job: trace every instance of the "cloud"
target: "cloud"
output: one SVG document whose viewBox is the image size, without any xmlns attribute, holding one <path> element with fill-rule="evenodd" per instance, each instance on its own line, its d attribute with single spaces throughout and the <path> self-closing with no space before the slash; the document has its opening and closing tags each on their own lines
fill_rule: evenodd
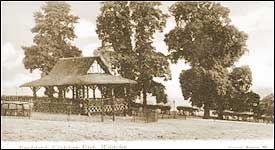
<svg viewBox="0 0 275 150">
<path fill-rule="evenodd" d="M 238 16 L 231 16 L 232 23 L 242 30 L 246 32 L 258 31 L 263 30 L 273 30 L 274 26 L 274 6 L 270 5 L 272 6 L 267 6 L 257 9 L 255 9 L 252 11 L 247 12 L 247 14 Z"/>
<path fill-rule="evenodd" d="M 242 56 L 240 60 L 236 64 L 236 66 L 249 65 L 251 69 L 252 73 L 253 81 L 252 80 L 253 85 L 251 89 L 252 89 L 258 92 L 262 95 L 268 94 L 274 87 L 274 27 L 274 5 L 269 3 L 260 3 L 263 5 L 254 5 L 251 7 L 247 6 L 248 10 L 242 12 L 244 13 L 235 14 L 238 12 L 231 12 L 230 17 L 233 25 L 234 25 L 241 30 L 248 34 L 247 46 L 248 45 L 249 52 Z"/>
<path fill-rule="evenodd" d="M 93 44 L 89 44 L 82 47 L 81 48 L 83 56 L 93 56 L 93 51 L 99 47 L 100 47 L 100 43 L 91 43 Z"/>
<path fill-rule="evenodd" d="M 249 53 L 242 57 L 238 63 L 238 65 L 243 65 L 247 64 L 251 67 L 253 74 L 253 87 L 274 87 L 274 42 L 273 44 L 274 36 L 274 4 L 270 5 L 265 3 L 262 5 L 252 5 L 249 3 L 238 3 L 228 2 L 227 4 L 231 10 L 232 23 L 242 30 L 248 33 L 249 37 L 248 42 Z M 13 20 L 9 19 L 12 13 L 5 13 L 4 18 L 3 30 L 8 31 L 7 34 L 2 33 L 4 46 L 1 38 L 1 94 L 4 87 L 5 89 L 17 87 L 22 83 L 30 81 L 40 77 L 39 71 L 31 74 L 25 69 L 22 60 L 24 56 L 23 51 L 15 46 L 24 43 L 31 42 L 32 36 L 33 36 L 29 30 L 33 25 L 32 9 L 35 5 L 29 4 L 20 15 L 14 14 Z M 76 45 L 82 49 L 84 56 L 92 56 L 93 50 L 100 46 L 100 42 L 97 38 L 96 29 L 96 12 L 88 12 L 92 9 L 86 9 L 86 3 L 82 2 L 78 3 L 71 3 L 74 13 L 81 17 L 75 28 L 75 32 L 78 37 L 75 41 Z M 176 100 L 178 104 L 184 103 L 179 83 L 178 78 L 182 69 L 188 69 L 187 65 L 183 62 L 171 65 L 172 76 L 173 80 L 164 83 L 167 89 L 168 97 L 170 101 Z M 166 27 L 163 33 L 157 35 L 154 41 L 154 45 L 156 49 L 167 54 L 167 47 L 164 42 L 164 34 L 169 32 L 175 25 L 174 17 L 170 17 L 167 22 Z M 23 9 L 21 5 L 15 5 L 14 8 L 9 8 L 7 12 L 12 12 L 16 9 Z M 167 8 L 174 2 L 164 2 L 163 7 L 167 13 Z M 13 21 L 24 18 L 23 21 L 12 23 Z M 95 10 L 99 10 L 99 4 L 95 4 L 98 6 Z M 28 27 L 21 25 L 25 23 Z M 17 27 L 13 25 L 17 23 Z M 92 7 L 95 7 L 94 3 Z"/>
<path fill-rule="evenodd" d="M 179 79 L 179 76 L 182 70 L 185 70 L 190 68 L 190 66 L 184 63 L 185 62 L 181 60 L 176 64 L 170 64 L 170 69 L 172 73 L 172 80 L 166 81 L 165 81 L 161 78 L 154 78 L 155 81 L 158 82 L 162 83 L 166 88 L 166 92 L 168 96 L 168 104 L 171 104 L 173 107 L 173 103 L 175 100 L 175 105 L 177 106 L 179 105 L 184 106 L 188 106 L 192 105 L 189 102 L 189 101 L 184 100 L 184 98 L 182 95 Z"/>
<path fill-rule="evenodd" d="M 16 51 L 13 45 L 9 42 L 7 42 L 7 44 L 6 42 L 2 48 L 1 46 L 1 64 L 7 64 L 3 66 L 9 65 L 9 67 L 11 67 L 16 66 L 20 64 L 23 57 L 23 51 Z M 2 65 L 1 66 L 2 68 Z"/>
<path fill-rule="evenodd" d="M 244 55 L 236 64 L 236 66 L 249 65 L 251 69 L 252 73 L 253 81 L 252 80 L 253 86 L 253 88 L 259 87 L 264 88 L 269 88 L 273 87 L 274 89 L 274 55 L 270 55 L 270 53 L 263 53 L 260 51 L 251 51 L 251 52 Z"/>
<path fill-rule="evenodd" d="M 20 85 L 26 82 L 33 81 L 31 80 L 37 79 L 41 76 L 39 71 L 35 71 L 31 74 L 24 68 L 23 61 L 22 62 L 24 55 L 23 50 L 14 48 L 14 45 L 9 42 L 7 42 L 2 46 L 1 47 L 1 94 L 5 93 L 12 94 L 16 94 L 16 90 L 18 90 Z"/>
<path fill-rule="evenodd" d="M 96 26 L 91 22 L 85 19 L 81 19 L 80 18 L 79 23 L 76 24 L 75 29 L 75 34 L 79 37 L 77 38 L 82 38 L 97 37 L 96 30 Z"/>
</svg>

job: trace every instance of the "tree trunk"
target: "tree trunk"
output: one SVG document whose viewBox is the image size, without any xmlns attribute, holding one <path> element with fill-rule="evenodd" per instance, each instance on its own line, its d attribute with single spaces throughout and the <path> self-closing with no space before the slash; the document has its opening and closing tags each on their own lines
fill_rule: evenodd
<svg viewBox="0 0 275 150">
<path fill-rule="evenodd" d="M 204 114 L 203 119 L 209 119 L 210 117 L 210 110 L 208 106 L 204 106 Z"/>
<path fill-rule="evenodd" d="M 223 111 L 224 110 L 220 109 L 218 111 L 218 119 L 223 120 Z"/>
<path fill-rule="evenodd" d="M 144 88 L 142 92 L 143 92 L 143 105 L 145 106 L 147 103 L 147 97 L 146 90 Z"/>
<path fill-rule="evenodd" d="M 218 115 L 218 119 L 223 120 L 223 112 L 224 108 L 223 104 L 222 99 L 219 99 L 218 104 L 217 102 L 218 106 L 217 111 Z"/>
</svg>

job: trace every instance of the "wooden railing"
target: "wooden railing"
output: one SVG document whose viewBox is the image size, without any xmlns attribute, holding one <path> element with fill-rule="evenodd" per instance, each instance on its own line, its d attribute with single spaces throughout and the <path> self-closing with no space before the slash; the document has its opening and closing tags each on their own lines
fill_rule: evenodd
<svg viewBox="0 0 275 150">
<path fill-rule="evenodd" d="M 9 96 L 3 95 L 5 96 L 1 96 L 1 101 L 27 102 L 32 102 L 33 106 L 32 111 L 37 112 L 57 113 L 70 114 L 84 114 L 86 115 L 95 114 L 99 112 L 103 112 L 106 114 L 112 113 L 119 114 L 123 114 L 125 115 L 128 108 L 128 106 L 124 99 L 115 98 L 91 99 L 78 99 L 56 98 L 43 97 L 21 96 Z"/>
</svg>

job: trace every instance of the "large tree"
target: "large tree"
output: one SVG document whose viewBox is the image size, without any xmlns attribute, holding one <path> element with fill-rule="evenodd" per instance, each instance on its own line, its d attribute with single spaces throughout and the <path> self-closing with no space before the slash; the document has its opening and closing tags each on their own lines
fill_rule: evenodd
<svg viewBox="0 0 275 150">
<path fill-rule="evenodd" d="M 274 94 L 272 94 L 274 93 L 270 94 L 263 98 L 260 102 L 260 108 L 261 114 L 269 116 L 274 116 Z"/>
<path fill-rule="evenodd" d="M 146 104 L 146 95 L 154 90 L 150 88 L 160 88 L 159 91 L 164 93 L 163 86 L 160 86 L 153 81 L 153 77 L 164 77 L 169 80 L 170 76 L 169 63 L 166 56 L 161 53 L 156 51 L 152 45 L 153 41 L 153 34 L 158 31 L 162 31 L 165 25 L 167 17 L 159 8 L 160 4 L 159 2 L 102 2 L 101 13 L 97 19 L 97 32 L 99 37 L 103 43 L 110 43 L 114 51 L 113 60 L 113 65 L 117 68 L 119 73 L 124 77 L 130 78 L 138 81 L 138 85 L 136 88 L 137 93 L 142 92 L 143 98 L 143 103 Z"/>
<path fill-rule="evenodd" d="M 70 14 L 70 5 L 65 2 L 47 2 L 40 8 L 42 9 L 34 13 L 35 25 L 30 31 L 35 34 L 33 41 L 34 45 L 30 46 L 22 46 L 25 56 L 23 61 L 25 68 L 30 70 L 31 73 L 34 69 L 38 69 L 42 72 L 42 76 L 48 74 L 59 59 L 59 58 L 80 56 L 82 51 L 72 44 L 72 42 L 76 36 L 74 32 L 74 24 L 77 23 L 78 17 Z M 53 92 L 53 88 L 47 88 L 45 94 L 52 96 Z"/>
<path fill-rule="evenodd" d="M 245 52 L 247 50 L 246 45 L 247 36 L 244 32 L 240 32 L 236 27 L 230 24 L 229 9 L 220 5 L 220 3 L 212 2 L 177 2 L 171 6 L 169 10 L 176 21 L 176 27 L 167 34 L 165 36 L 165 41 L 168 47 L 170 54 L 170 58 L 175 64 L 178 60 L 183 59 L 195 70 L 190 72 L 196 72 L 201 75 L 197 77 L 204 77 L 205 71 L 209 78 L 197 83 L 198 88 L 194 88 L 192 84 L 187 83 L 202 79 L 194 79 L 195 77 L 190 76 L 189 78 L 185 77 L 180 77 L 181 84 L 185 84 L 186 88 L 182 89 L 183 93 L 190 92 L 188 89 L 194 89 L 191 91 L 192 95 L 191 102 L 195 101 L 195 106 L 199 101 L 208 112 L 208 105 L 217 105 L 221 110 L 223 106 L 222 97 L 229 91 L 224 89 L 226 88 L 229 82 L 227 78 L 221 78 L 226 76 L 225 71 L 227 67 L 231 67 Z M 207 90 L 211 93 L 204 93 L 207 95 L 201 95 L 201 89 L 206 89 L 205 84 L 208 80 L 212 81 L 214 86 L 208 88 L 215 90 Z M 204 100 L 207 98 L 196 98 L 205 96 L 208 95 L 212 95 L 212 99 L 219 98 L 214 101 Z M 219 78 L 211 78 L 212 74 Z M 197 72 L 196 69 L 197 68 L 201 68 L 198 70 L 205 70 Z M 205 113 L 205 117 L 209 116 L 209 113 Z M 186 97 L 186 93 L 182 95 Z"/>
</svg>

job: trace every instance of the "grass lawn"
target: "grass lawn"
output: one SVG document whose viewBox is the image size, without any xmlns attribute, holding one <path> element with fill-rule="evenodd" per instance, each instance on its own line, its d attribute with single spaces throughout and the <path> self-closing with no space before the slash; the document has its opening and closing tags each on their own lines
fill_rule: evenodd
<svg viewBox="0 0 275 150">
<path fill-rule="evenodd" d="M 68 120 L 68 116 L 59 114 L 33 113 L 32 118 L 28 118 L 8 116 L 1 116 L 1 140 L 6 141 L 65 141 L 101 140 L 150 140 L 173 139 L 181 140 L 185 139 L 190 140 L 200 140 L 211 139 L 215 140 L 222 139 L 226 140 L 249 139 L 274 139 L 274 124 L 270 124 L 234 121 L 214 120 L 207 120 L 195 118 L 179 119 L 159 119 L 158 122 L 151 123 L 135 122 L 132 121 L 131 117 L 117 117 L 115 122 L 111 121 L 111 117 L 105 117 L 104 122 L 100 122 L 100 117 L 96 116 L 92 117 L 73 115 Z"/>
</svg>

